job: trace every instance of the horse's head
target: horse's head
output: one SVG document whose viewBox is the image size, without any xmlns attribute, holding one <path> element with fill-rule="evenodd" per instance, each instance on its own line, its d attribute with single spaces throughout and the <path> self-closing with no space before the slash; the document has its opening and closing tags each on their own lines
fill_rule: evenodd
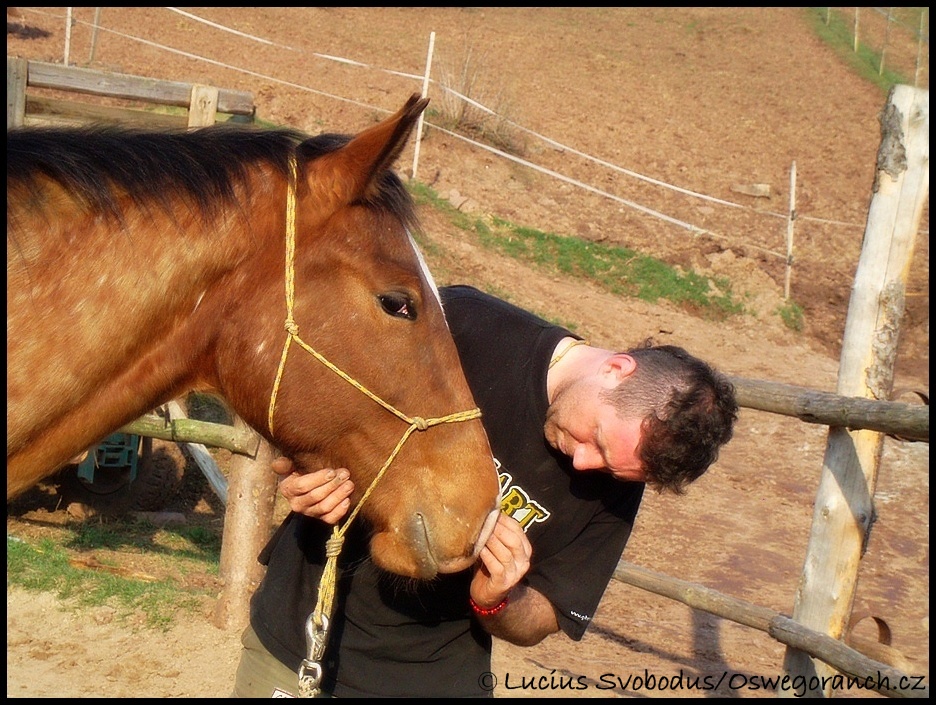
<svg viewBox="0 0 936 705">
<path fill-rule="evenodd" d="M 221 342 L 218 367 L 232 366 L 245 357 L 257 359 L 255 385 L 266 385 L 273 408 L 255 406 L 256 390 L 228 388 L 223 391 L 248 422 L 262 431 L 303 470 L 347 466 L 357 487 L 352 502 L 359 503 L 380 469 L 388 465 L 359 510 L 372 526 L 371 553 L 376 563 L 387 570 L 412 577 L 431 577 L 440 572 L 455 572 L 471 565 L 493 524 L 499 488 L 489 445 L 468 386 L 432 280 L 410 234 L 417 227 L 411 197 L 390 169 L 427 102 L 414 95 L 397 114 L 354 137 L 323 136 L 305 141 L 297 150 L 293 174 L 295 201 L 295 253 L 277 258 L 279 269 L 244 306 L 265 308 L 262 325 Z M 283 251 L 288 251 L 289 218 L 283 217 Z M 284 192 L 281 209 L 285 215 L 289 196 Z M 287 283 L 294 274 L 294 297 Z"/>
</svg>

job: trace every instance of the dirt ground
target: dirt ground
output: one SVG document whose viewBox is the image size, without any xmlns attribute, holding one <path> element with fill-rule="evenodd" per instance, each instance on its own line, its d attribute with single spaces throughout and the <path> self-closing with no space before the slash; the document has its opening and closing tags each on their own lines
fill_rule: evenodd
<svg viewBox="0 0 936 705">
<path fill-rule="evenodd" d="M 478 216 L 493 215 L 527 227 L 625 245 L 698 270 L 729 277 L 753 314 L 712 323 L 669 305 L 616 297 L 589 285 L 491 254 L 431 211 L 424 212 L 430 264 L 440 283 L 468 282 L 574 328 L 595 344 L 618 348 L 647 338 L 682 345 L 732 375 L 835 391 L 841 337 L 870 198 L 884 94 L 849 71 L 810 31 L 803 9 L 365 8 L 202 8 L 192 13 L 238 32 L 232 34 L 163 8 L 103 8 L 92 67 L 165 79 L 203 82 L 253 92 L 261 117 L 310 131 L 355 132 L 398 107 L 422 83 L 387 70 L 418 76 L 424 72 L 430 33 L 435 32 L 434 79 L 469 66 L 478 73 L 470 96 L 530 131 L 495 126 L 525 160 L 566 176 L 565 181 L 428 128 L 420 147 L 418 179 Z M 684 497 L 646 496 L 625 560 L 790 615 L 802 569 L 826 442 L 827 428 L 761 412 L 743 409 L 735 437 L 712 469 Z M 770 697 L 776 692 L 755 680 L 781 675 L 785 647 L 767 635 L 612 580 L 591 628 L 579 644 L 557 635 L 527 650 L 497 643 L 493 669 L 498 697 L 578 696 L 583 697 Z M 207 617 L 178 623 L 167 633 L 117 621 L 107 610 L 75 614 L 50 596 L 8 588 L 7 692 L 10 697 L 223 697 L 229 692 L 238 653 L 238 634 L 215 629 Z M 885 619 L 908 672 L 929 677 L 929 445 L 886 439 L 875 497 L 877 516 L 861 569 L 854 609 Z M 928 205 L 914 255 L 894 387 L 928 392 Z M 63 10 L 21 8 L 23 26 L 8 23 L 8 55 L 61 62 L 65 43 Z M 804 308 L 805 329 L 793 333 L 774 313 L 783 302 L 786 223 L 791 165 L 795 160 L 798 180 L 792 299 Z M 8 510 L 8 534 L 34 534 L 66 521 L 65 512 L 33 507 Z M 73 64 L 89 63 L 93 8 L 77 8 L 69 48 Z M 720 681 L 717 689 L 660 690 L 658 682 L 681 675 Z M 582 157 L 586 155 L 717 201 L 677 193 Z M 700 236 L 632 207 L 632 202 L 708 231 Z M 769 198 L 746 196 L 737 187 L 768 183 Z M 412 146 L 401 157 L 400 171 L 412 171 Z M 202 501 L 199 510 L 218 522 L 220 510 Z M 326 57 L 345 57 L 367 66 L 339 63 Z M 432 86 L 433 107 L 444 103 Z M 601 196 L 573 182 L 614 195 Z M 871 634 L 869 619 L 857 628 Z"/>
</svg>

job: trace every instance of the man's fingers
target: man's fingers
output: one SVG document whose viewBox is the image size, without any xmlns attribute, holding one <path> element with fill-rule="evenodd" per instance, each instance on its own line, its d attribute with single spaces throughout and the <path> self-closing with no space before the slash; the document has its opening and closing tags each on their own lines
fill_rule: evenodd
<svg viewBox="0 0 936 705">
<path fill-rule="evenodd" d="M 292 462 L 289 458 L 283 457 L 278 457 L 271 462 L 271 468 L 277 475 L 287 475 L 293 472 L 294 467 Z"/>
<path fill-rule="evenodd" d="M 341 503 L 350 504 L 349 497 L 353 490 L 353 484 L 349 479 L 336 485 L 332 483 L 321 488 L 310 494 L 310 496 L 318 496 L 317 503 L 320 510 L 324 513 L 328 513 L 338 508 Z"/>
<path fill-rule="evenodd" d="M 495 533 L 491 535 L 482 550 L 481 556 L 486 552 L 495 560 L 501 563 L 508 563 L 512 558 L 513 552 L 509 546 L 497 535 L 495 529 Z"/>
<path fill-rule="evenodd" d="M 490 549 L 488 544 L 483 548 L 479 554 L 479 558 L 484 569 L 491 582 L 500 585 L 503 581 L 506 570 L 505 562 L 502 560 Z"/>
<path fill-rule="evenodd" d="M 503 590 L 508 589 L 515 585 L 529 569 L 532 548 L 519 523 L 505 515 L 500 515 L 493 531 L 478 557 L 490 579 L 492 587 Z"/>
<path fill-rule="evenodd" d="M 517 521 L 502 513 L 498 518 L 491 536 L 486 544 L 505 562 L 510 556 L 522 559 L 529 559 L 532 554 L 532 547 L 521 526 Z M 503 550 L 508 551 L 510 555 L 503 555 Z"/>
<path fill-rule="evenodd" d="M 322 515 L 320 518 L 323 522 L 334 525 L 346 515 L 350 506 L 350 499 L 345 498 L 338 503 L 336 507 Z"/>
<path fill-rule="evenodd" d="M 324 468 L 304 475 L 293 473 L 285 477 L 280 483 L 280 493 L 288 501 L 290 509 L 309 517 L 319 519 L 334 524 L 347 513 L 350 503 L 349 498 L 355 487 L 349 478 L 349 472 L 345 469 L 336 469 Z"/>
<path fill-rule="evenodd" d="M 293 473 L 285 477 L 280 484 L 281 491 L 290 497 L 294 497 L 302 495 L 309 495 L 311 500 L 317 502 L 335 490 L 348 480 L 350 474 L 344 469 L 337 469 L 326 468 L 304 474 Z"/>
</svg>

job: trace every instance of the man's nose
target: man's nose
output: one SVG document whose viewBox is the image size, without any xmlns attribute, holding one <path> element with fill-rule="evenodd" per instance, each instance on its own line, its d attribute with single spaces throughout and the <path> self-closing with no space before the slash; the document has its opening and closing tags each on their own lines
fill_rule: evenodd
<svg viewBox="0 0 936 705">
<path fill-rule="evenodd" d="M 574 450 L 573 459 L 573 467 L 578 470 L 596 470 L 604 468 L 604 464 L 602 456 L 585 444 L 578 444 Z"/>
</svg>

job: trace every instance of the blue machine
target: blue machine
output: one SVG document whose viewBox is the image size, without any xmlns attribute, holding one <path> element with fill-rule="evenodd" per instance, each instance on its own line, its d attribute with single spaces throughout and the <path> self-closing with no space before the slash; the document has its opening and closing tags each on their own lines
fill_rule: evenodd
<svg viewBox="0 0 936 705">
<path fill-rule="evenodd" d="M 117 468 L 122 469 L 129 468 L 129 482 L 131 483 L 136 479 L 137 475 L 140 447 L 140 436 L 134 434 L 116 433 L 109 436 L 92 450 L 88 454 L 86 458 L 78 465 L 77 474 L 79 478 L 90 484 L 94 483 L 95 469 Z"/>
</svg>

